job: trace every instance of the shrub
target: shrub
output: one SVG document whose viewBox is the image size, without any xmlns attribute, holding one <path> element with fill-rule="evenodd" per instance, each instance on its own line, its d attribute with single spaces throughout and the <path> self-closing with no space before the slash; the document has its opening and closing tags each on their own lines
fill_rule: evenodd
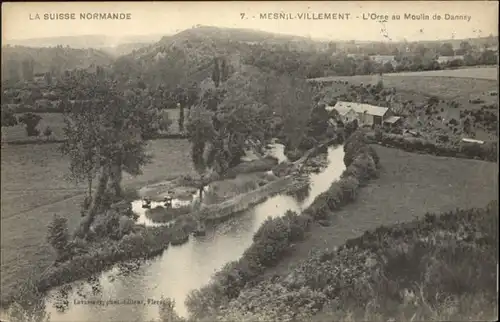
<svg viewBox="0 0 500 322">
<path fill-rule="evenodd" d="M 175 301 L 169 298 L 164 299 L 166 298 L 161 297 L 159 308 L 160 314 L 160 321 L 163 322 L 182 322 L 186 320 L 182 318 L 178 316 L 178 315 L 175 311 Z"/>
<path fill-rule="evenodd" d="M 67 252 L 69 236 L 67 224 L 67 219 L 59 216 L 55 214 L 48 227 L 47 241 L 54 249 L 59 257 L 61 257 Z"/>
<path fill-rule="evenodd" d="M 109 238 L 117 240 L 120 239 L 119 229 L 120 215 L 117 211 L 110 210 L 105 213 L 101 213 L 96 216 L 92 225 L 93 230 L 97 238 Z"/>
<path fill-rule="evenodd" d="M 126 216 L 121 215 L 119 219 L 119 231 L 120 237 L 128 234 L 132 231 L 135 223 L 134 220 Z"/>
<path fill-rule="evenodd" d="M 48 125 L 44 130 L 43 134 L 48 138 L 52 135 L 53 131 L 52 130 Z"/>
<path fill-rule="evenodd" d="M 26 113 L 19 117 L 18 121 L 25 124 L 26 134 L 30 137 L 34 136 L 38 136 L 41 132 L 36 128 L 39 122 L 41 121 L 42 117 L 37 114 L 36 114 L 29 112 L 30 113 Z"/>
</svg>

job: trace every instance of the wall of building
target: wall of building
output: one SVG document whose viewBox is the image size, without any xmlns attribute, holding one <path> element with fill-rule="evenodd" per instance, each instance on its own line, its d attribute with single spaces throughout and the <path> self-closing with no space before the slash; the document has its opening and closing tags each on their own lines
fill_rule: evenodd
<svg viewBox="0 0 500 322">
<path fill-rule="evenodd" d="M 373 115 L 371 115 L 367 113 L 356 113 L 358 114 L 358 118 L 361 124 L 370 125 L 372 125 L 374 121 Z"/>
</svg>

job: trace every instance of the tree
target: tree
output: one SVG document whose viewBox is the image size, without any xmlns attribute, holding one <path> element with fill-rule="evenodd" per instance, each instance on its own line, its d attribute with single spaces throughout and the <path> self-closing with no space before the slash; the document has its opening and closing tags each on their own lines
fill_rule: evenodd
<svg viewBox="0 0 500 322">
<path fill-rule="evenodd" d="M 89 195 L 93 179 L 98 172 L 98 185 L 90 206 L 77 234 L 86 235 L 96 214 L 102 210 L 104 194 L 109 192 L 117 199 L 121 198 L 122 193 L 121 188 L 122 170 L 132 175 L 137 175 L 141 173 L 142 166 L 149 162 L 151 157 L 146 153 L 146 142 L 143 135 L 150 129 L 154 116 L 149 108 L 150 103 L 140 89 L 134 92 L 129 90 L 124 91 L 117 88 L 117 82 L 110 79 L 98 79 L 96 75 L 84 72 L 75 77 L 74 75 L 64 80 L 66 90 L 77 99 L 75 104 L 66 104 L 64 115 L 65 123 L 64 132 L 66 139 L 61 148 L 62 153 L 70 157 L 70 171 L 74 180 L 79 181 L 85 178 L 89 183 Z"/>
<path fill-rule="evenodd" d="M 59 257 L 63 255 L 66 251 L 68 246 L 69 237 L 67 223 L 67 219 L 59 216 L 55 214 L 48 227 L 47 241 L 54 249 Z"/>
<path fill-rule="evenodd" d="M 7 127 L 14 126 L 18 124 L 18 120 L 17 119 L 12 111 L 2 108 L 1 113 L 1 126 L 3 127 Z"/>
<path fill-rule="evenodd" d="M 33 80 L 34 72 L 34 62 L 35 61 L 26 59 L 27 60 L 23 60 L 22 65 L 22 71 L 23 79 L 26 81 L 31 81 Z"/>
<path fill-rule="evenodd" d="M 220 70 L 221 74 L 220 80 L 221 78 L 221 82 L 225 82 L 229 77 L 229 66 L 227 63 L 225 58 L 222 59 Z"/>
<path fill-rule="evenodd" d="M 464 54 L 464 64 L 468 66 L 473 66 L 477 64 L 477 61 L 475 57 L 470 54 L 466 54 L 465 56 Z"/>
<path fill-rule="evenodd" d="M 328 52 L 331 53 L 335 53 L 337 50 L 337 43 L 333 42 L 329 42 L 328 45 Z"/>
<path fill-rule="evenodd" d="M 472 50 L 472 46 L 467 41 L 463 41 L 460 43 L 460 47 L 458 51 L 457 50 L 457 54 L 464 55 L 470 53 Z"/>
<path fill-rule="evenodd" d="M 394 68 L 391 62 L 386 62 L 383 66 L 383 73 L 390 73 L 394 72 Z"/>
<path fill-rule="evenodd" d="M 366 75 L 372 74 L 375 70 L 374 63 L 370 58 L 366 57 L 365 58 L 358 67 L 358 71 L 357 71 L 359 74 Z"/>
<path fill-rule="evenodd" d="M 213 64 L 212 79 L 217 89 L 218 85 L 219 86 L 221 78 L 220 80 L 220 77 L 221 75 L 219 67 L 219 60 L 216 58 L 214 58 Z"/>
<path fill-rule="evenodd" d="M 7 71 L 8 79 L 12 81 L 13 82 L 18 82 L 20 79 L 20 68 L 19 63 L 17 60 L 11 59 L 6 63 L 7 69 Z"/>
<path fill-rule="evenodd" d="M 440 46 L 439 50 L 439 54 L 442 56 L 453 56 L 455 55 L 454 50 L 452 44 L 448 43 L 444 43 Z"/>
<path fill-rule="evenodd" d="M 19 117 L 18 121 L 25 124 L 25 128 L 28 136 L 30 137 L 39 135 L 40 131 L 36 128 L 40 121 L 41 121 L 42 117 L 37 114 L 35 114 L 30 112 L 24 114 L 20 117 Z"/>
<path fill-rule="evenodd" d="M 212 124 L 211 114 L 201 107 L 199 107 L 191 117 L 190 121 L 187 125 L 187 129 L 191 146 L 191 156 L 193 164 L 201 179 L 200 192 L 200 199 L 201 201 L 204 184 L 203 178 L 207 168 L 211 166 L 212 161 L 207 156 L 205 152 L 208 145 L 213 141 L 216 134 Z"/>
<path fill-rule="evenodd" d="M 184 106 L 182 104 L 178 104 L 179 112 L 179 117 L 178 122 L 179 128 L 179 132 L 183 132 L 184 130 L 184 117 L 185 119 L 184 112 Z"/>
<path fill-rule="evenodd" d="M 493 65 L 498 64 L 498 54 L 493 51 L 489 50 L 486 50 L 482 52 L 480 57 L 479 60 L 481 64 L 489 65 Z"/>
<path fill-rule="evenodd" d="M 46 72 L 44 75 L 44 79 L 47 85 L 52 85 L 52 73 L 50 72 Z"/>
<path fill-rule="evenodd" d="M 43 133 L 46 138 L 49 139 L 49 138 L 52 134 L 52 129 L 48 126 L 47 126 L 44 131 Z"/>
</svg>

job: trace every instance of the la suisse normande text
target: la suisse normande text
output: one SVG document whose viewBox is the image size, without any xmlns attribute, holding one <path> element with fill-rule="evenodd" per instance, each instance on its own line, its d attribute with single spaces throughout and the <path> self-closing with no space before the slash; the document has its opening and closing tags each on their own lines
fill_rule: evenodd
<svg viewBox="0 0 500 322">
<path fill-rule="evenodd" d="M 43 14 L 35 13 L 29 13 L 29 20 L 132 20 L 132 13 L 108 12 L 83 12 L 81 13 L 41 13 Z"/>
</svg>

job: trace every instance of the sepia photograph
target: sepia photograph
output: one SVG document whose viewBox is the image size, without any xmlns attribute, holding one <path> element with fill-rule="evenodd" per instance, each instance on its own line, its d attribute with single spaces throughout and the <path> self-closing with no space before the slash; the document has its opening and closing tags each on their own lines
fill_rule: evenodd
<svg viewBox="0 0 500 322">
<path fill-rule="evenodd" d="M 498 88 L 498 1 L 213 1 L 49 2 L 2 2 L 1 97 L 1 289 L 0 322 L 215 322 L 498 321 Z"/>
</svg>

